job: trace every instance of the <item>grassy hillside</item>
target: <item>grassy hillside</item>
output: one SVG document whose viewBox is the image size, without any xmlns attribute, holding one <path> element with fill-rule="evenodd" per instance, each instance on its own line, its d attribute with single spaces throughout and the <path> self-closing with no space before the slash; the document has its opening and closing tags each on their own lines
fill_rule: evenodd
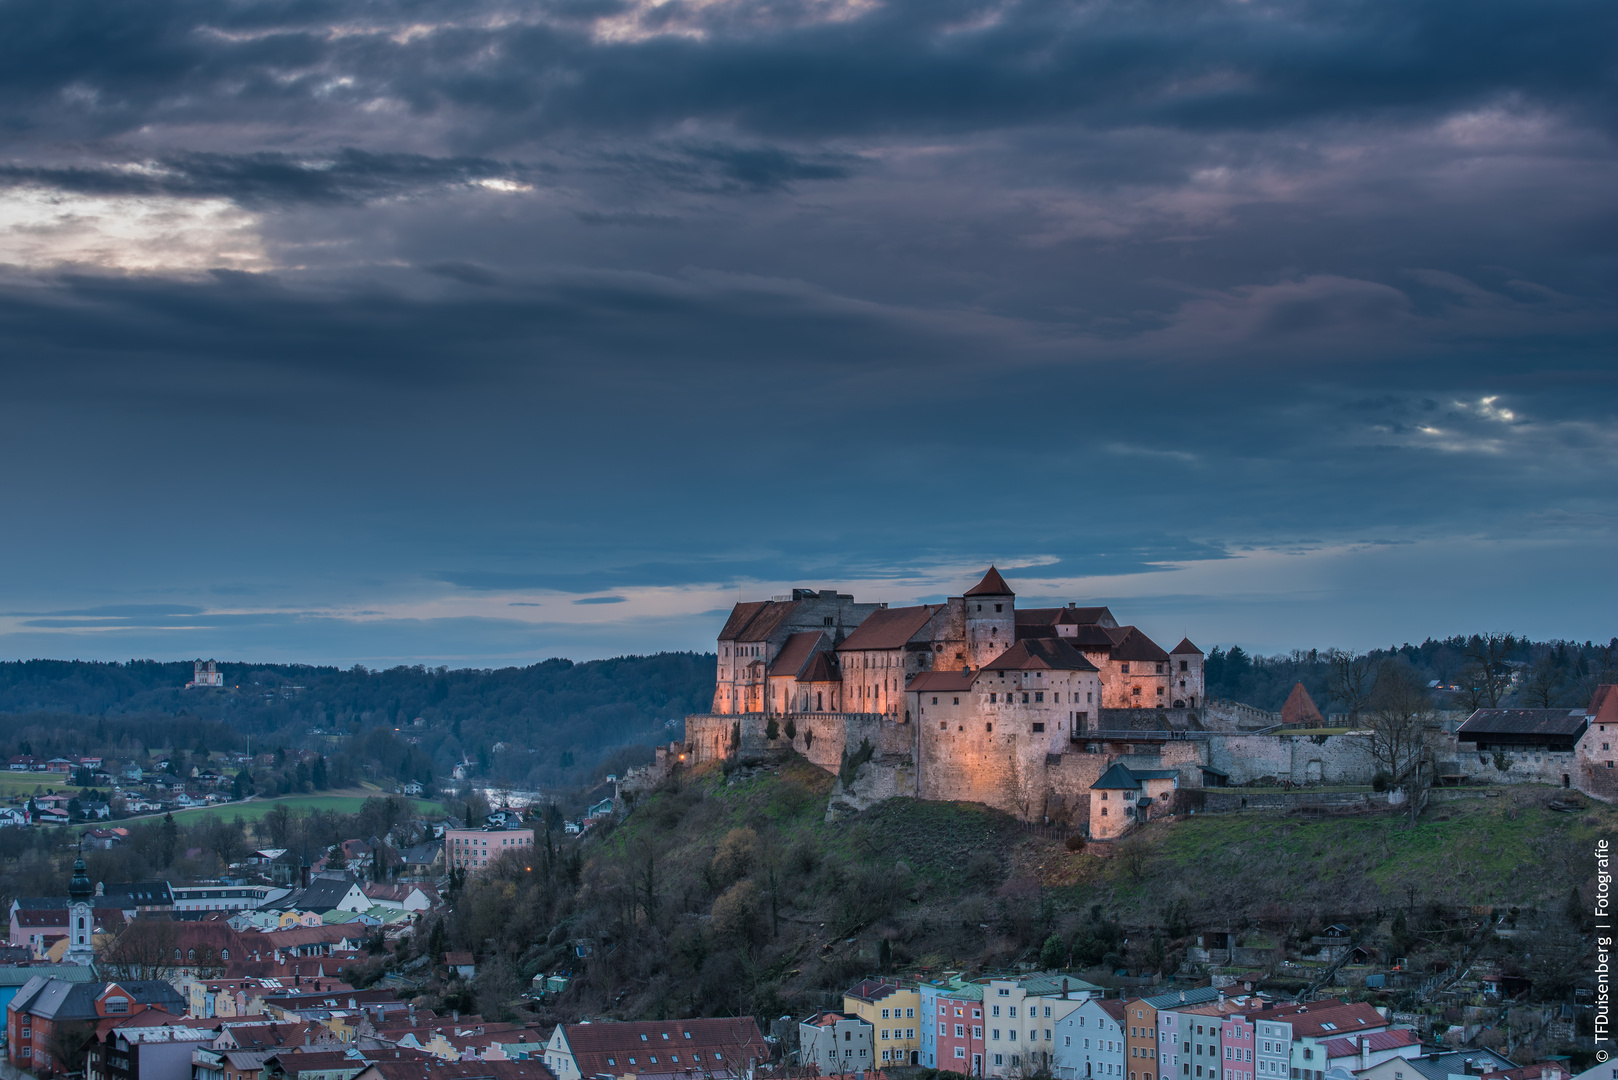
<svg viewBox="0 0 1618 1080">
<path fill-rule="evenodd" d="M 644 798 L 618 827 L 532 860 L 540 865 L 505 867 L 468 885 L 446 929 L 450 942 L 495 960 L 490 985 L 523 981 L 540 971 L 575 975 L 553 1018 L 604 1013 L 625 1016 L 799 1012 L 834 1001 L 843 987 L 887 962 L 893 970 L 985 969 L 1057 956 L 1096 979 L 1116 968 L 1172 970 L 1197 929 L 1248 930 L 1293 942 L 1340 918 L 1386 935 L 1393 909 L 1408 909 L 1418 923 L 1432 904 L 1491 904 L 1561 914 L 1574 884 L 1585 879 L 1592 840 L 1618 825 L 1618 811 L 1594 804 L 1574 815 L 1552 812 L 1544 804 L 1567 793 L 1547 789 L 1439 794 L 1416 827 L 1393 816 L 1311 821 L 1270 813 L 1202 815 L 1151 825 L 1110 858 L 1074 852 L 983 806 L 894 799 L 858 815 L 825 821 L 831 776 L 801 762 L 726 778 L 714 768 Z"/>
</svg>

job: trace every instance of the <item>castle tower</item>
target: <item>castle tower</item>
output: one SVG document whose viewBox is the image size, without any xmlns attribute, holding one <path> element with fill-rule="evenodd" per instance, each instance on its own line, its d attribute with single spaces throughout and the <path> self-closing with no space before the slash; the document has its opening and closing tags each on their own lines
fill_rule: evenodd
<svg viewBox="0 0 1618 1080">
<path fill-rule="evenodd" d="M 74 864 L 69 890 L 68 924 L 69 930 L 69 947 L 65 958 L 66 962 L 81 965 L 91 965 L 94 958 L 92 897 L 93 889 L 81 851 Z"/>
<path fill-rule="evenodd" d="M 991 566 L 980 582 L 964 594 L 966 650 L 970 667 L 980 669 L 998 657 L 1015 642 L 1015 595 L 995 567 Z"/>
<path fill-rule="evenodd" d="M 1175 708 L 1196 708 L 1205 706 L 1204 681 L 1204 653 L 1187 638 L 1183 639 L 1171 652 L 1171 669 L 1170 694 Z"/>
</svg>

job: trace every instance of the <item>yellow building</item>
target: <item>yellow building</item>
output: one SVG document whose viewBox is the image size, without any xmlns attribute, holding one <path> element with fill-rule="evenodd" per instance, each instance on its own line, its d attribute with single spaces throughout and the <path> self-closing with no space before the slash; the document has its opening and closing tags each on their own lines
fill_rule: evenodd
<svg viewBox="0 0 1618 1080">
<path fill-rule="evenodd" d="M 894 1064 L 910 1065 L 919 1064 L 920 1044 L 920 988 L 878 980 L 866 980 L 844 993 L 844 1013 L 856 1016 L 870 1023 L 874 1030 L 875 1055 L 878 1066 Z"/>
</svg>

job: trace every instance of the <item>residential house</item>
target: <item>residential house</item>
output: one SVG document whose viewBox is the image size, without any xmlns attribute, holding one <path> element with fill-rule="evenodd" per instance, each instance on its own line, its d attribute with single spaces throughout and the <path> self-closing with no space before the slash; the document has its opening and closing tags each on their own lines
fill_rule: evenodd
<svg viewBox="0 0 1618 1080">
<path fill-rule="evenodd" d="M 1055 1023 L 1067 1016 L 1099 989 L 1076 978 L 1040 974 L 1011 979 L 983 979 L 986 1035 L 984 1046 L 986 1061 L 982 1076 L 1001 1076 L 1026 1073 L 1051 1066 L 1055 1047 Z"/>
<path fill-rule="evenodd" d="M 397 884 L 369 882 L 361 886 L 364 894 L 374 907 L 381 907 L 396 911 L 417 912 L 430 910 L 436 904 L 437 891 L 414 884 Z"/>
<path fill-rule="evenodd" d="M 864 980 L 844 993 L 844 1013 L 869 1021 L 875 1031 L 875 1060 L 885 1064 L 917 1065 L 920 1061 L 920 1046 L 917 1014 L 920 1007 L 920 994 L 918 988 L 882 980 Z"/>
<path fill-rule="evenodd" d="M 531 851 L 534 843 L 534 830 L 530 828 L 489 828 L 478 829 L 449 829 L 444 838 L 447 864 L 451 867 L 470 871 L 483 869 L 496 859 L 514 850 Z"/>
<path fill-rule="evenodd" d="M 939 983 L 924 983 L 920 985 L 921 1012 L 927 1019 L 920 1035 L 922 1064 L 927 1067 L 982 1076 L 984 1048 L 983 984 L 953 978 Z"/>
<path fill-rule="evenodd" d="M 428 878 L 436 878 L 444 872 L 444 841 L 439 838 L 408 847 L 401 852 L 402 866 L 401 872 L 405 877 Z"/>
<path fill-rule="evenodd" d="M 798 1066 L 805 1068 L 816 1068 L 821 1075 L 848 1073 L 868 1068 L 874 1059 L 874 1025 L 861 1017 L 823 1011 L 799 1022 Z"/>
<path fill-rule="evenodd" d="M 196 1049 L 211 1044 L 216 1033 L 199 1022 L 155 1012 L 149 1012 L 111 1025 L 98 1025 L 95 1040 L 91 1043 L 85 1064 L 86 1080 L 192 1080 L 193 1055 Z"/>
<path fill-rule="evenodd" d="M 371 1064 L 356 1051 L 350 1050 L 312 1051 L 297 1048 L 272 1055 L 263 1061 L 262 1080 L 351 1080 Z"/>
<path fill-rule="evenodd" d="M 1475 1080 L 1479 1075 L 1508 1071 L 1518 1068 L 1515 1063 L 1501 1055 L 1486 1049 L 1478 1048 L 1424 1055 L 1411 1058 L 1392 1058 L 1356 1074 L 1358 1080 Z"/>
<path fill-rule="evenodd" d="M 267 900 L 260 907 L 285 912 L 313 912 L 320 914 L 336 910 L 360 912 L 373 905 L 365 895 L 358 879 L 341 872 L 316 876 L 306 887 L 294 889 L 274 900 Z"/>
<path fill-rule="evenodd" d="M 720 1080 L 737 1077 L 769 1058 L 769 1048 L 753 1017 L 699 1018 L 675 1021 L 604 1022 L 557 1025 L 543 1051 L 544 1064 L 558 1080 L 579 1080 L 604 1074 L 616 1077 L 668 1077 L 690 1069 L 707 1079 Z"/>
<path fill-rule="evenodd" d="M 1347 1004 L 1335 1000 L 1331 1002 L 1313 1002 L 1296 1008 L 1296 1012 L 1282 1008 L 1292 1028 L 1291 1080 L 1324 1080 L 1324 1073 L 1328 1066 L 1326 1044 L 1332 1040 L 1384 1030 L 1391 1025 L 1373 1006 L 1363 1002 Z"/>
<path fill-rule="evenodd" d="M 7 1005 L 7 1045 L 11 1064 L 42 1076 L 82 1070 L 83 1062 L 56 1062 L 51 1056 L 52 1034 L 57 1025 L 134 1016 L 155 1009 L 178 1017 L 184 1015 L 185 1001 L 174 988 L 164 980 L 134 980 L 114 982 L 77 982 L 40 975 L 25 984 Z"/>
<path fill-rule="evenodd" d="M 466 951 L 447 952 L 444 956 L 444 960 L 450 974 L 465 979 L 474 978 L 476 973 L 475 959 L 473 953 Z"/>
<path fill-rule="evenodd" d="M 1052 1072 L 1060 1080 L 1086 1080 L 1090 1078 L 1118 1080 L 1126 1075 L 1128 1011 L 1126 1001 L 1094 997 L 1086 1000 L 1056 1024 Z"/>
<path fill-rule="evenodd" d="M 1328 1071 L 1334 1067 L 1340 1067 L 1351 1073 L 1358 1073 L 1395 1058 L 1406 1060 L 1419 1056 L 1421 1051 L 1421 1040 L 1412 1030 L 1400 1028 L 1394 1028 L 1329 1040 L 1324 1044 Z"/>
<path fill-rule="evenodd" d="M 1155 1031 L 1157 1072 L 1160 1077 L 1190 1076 L 1196 1043 L 1185 1035 L 1195 1031 L 1195 1025 L 1181 1015 L 1180 1010 L 1193 1009 L 1218 1001 L 1221 995 L 1216 988 L 1210 986 L 1143 997 L 1131 1006 L 1143 1014 L 1135 1020 L 1135 1027 L 1145 1026 L 1149 1031 Z M 1137 1050 L 1143 1045 L 1137 1036 L 1131 1042 Z"/>
</svg>

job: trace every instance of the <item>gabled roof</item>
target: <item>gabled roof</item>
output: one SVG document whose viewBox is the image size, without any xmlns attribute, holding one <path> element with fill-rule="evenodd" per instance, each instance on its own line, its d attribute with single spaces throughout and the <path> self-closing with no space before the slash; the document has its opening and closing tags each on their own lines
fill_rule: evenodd
<svg viewBox="0 0 1618 1080">
<path fill-rule="evenodd" d="M 1096 1002 L 1100 1009 L 1122 1028 L 1125 1024 L 1127 1019 L 1127 1003 L 1121 999 L 1104 999 Z"/>
<path fill-rule="evenodd" d="M 1582 734 L 1587 723 L 1584 709 L 1495 709 L 1478 709 L 1457 731 L 1458 738 L 1465 740 L 1470 736 L 1503 734 L 1575 737 Z"/>
<path fill-rule="evenodd" d="M 1187 638 L 1182 638 L 1182 641 L 1171 651 L 1170 655 L 1204 655 L 1202 651 Z"/>
<path fill-rule="evenodd" d="M 167 881 L 135 883 L 103 883 L 102 890 L 104 900 L 120 903 L 125 907 L 150 906 L 172 906 L 174 902 L 172 892 Z M 115 903 L 106 903 L 102 906 L 113 907 Z"/>
<path fill-rule="evenodd" d="M 964 596 L 992 595 L 1001 596 L 1015 596 L 1014 592 L 1007 584 L 996 568 L 992 565 L 979 583 L 965 592 Z"/>
<path fill-rule="evenodd" d="M 824 650 L 814 653 L 807 666 L 799 676 L 797 681 L 805 683 L 830 682 L 840 682 L 841 676 L 838 663 L 834 653 Z"/>
<path fill-rule="evenodd" d="M 1311 1009 L 1307 1012 L 1300 1011 L 1290 1017 L 1294 1039 L 1327 1035 L 1332 1037 L 1386 1028 L 1390 1023 L 1368 1003 L 1357 1002 L 1320 1010 Z"/>
<path fill-rule="evenodd" d="M 1025 639 L 1017 642 L 994 660 L 984 666 L 984 671 L 1031 670 L 1098 671 L 1094 665 L 1064 639 L 1048 637 Z"/>
<path fill-rule="evenodd" d="M 750 1056 L 764 1061 L 769 1055 L 768 1047 L 752 1016 L 728 1018 L 697 1018 L 675 1021 L 607 1022 L 562 1025 L 562 1033 L 583 1077 L 605 1074 L 621 1077 L 628 1073 L 673 1072 L 686 1065 L 691 1054 L 703 1053 L 703 1061 L 690 1063 L 710 1067 L 716 1064 L 734 1071 L 745 1067 Z M 670 1062 L 670 1054 L 681 1054 L 680 1062 Z M 709 1058 L 715 1052 L 723 1055 L 716 1063 Z"/>
<path fill-rule="evenodd" d="M 1141 787 L 1138 781 L 1130 769 L 1121 763 L 1115 763 L 1091 786 L 1092 790 L 1137 790 Z"/>
<path fill-rule="evenodd" d="M 857 984 L 845 992 L 845 997 L 852 997 L 869 1003 L 878 1001 L 900 991 L 900 986 L 894 982 L 866 979 Z"/>
<path fill-rule="evenodd" d="M 1420 1039 L 1414 1032 L 1408 1029 L 1399 1028 L 1372 1032 L 1362 1036 L 1367 1040 L 1370 1051 L 1382 1051 L 1420 1044 Z M 1360 1055 L 1360 1051 L 1354 1038 L 1330 1039 L 1326 1044 L 1326 1055 L 1328 1059 Z"/>
<path fill-rule="evenodd" d="M 1124 626 L 1110 632 L 1116 643 L 1111 652 L 1111 659 L 1120 661 L 1165 662 L 1169 661 L 1169 655 L 1159 646 L 1137 628 L 1133 626 Z"/>
<path fill-rule="evenodd" d="M 906 689 L 912 692 L 949 693 L 965 692 L 971 689 L 979 673 L 969 671 L 926 671 L 918 673 L 911 678 Z"/>
<path fill-rule="evenodd" d="M 1065 640 L 1076 647 L 1089 651 L 1106 651 L 1110 653 L 1116 643 L 1114 638 L 1105 627 L 1095 624 L 1086 624 L 1078 627 L 1074 636 Z"/>
<path fill-rule="evenodd" d="M 735 605 L 726 623 L 718 636 L 720 641 L 736 640 L 756 615 L 768 605 L 770 601 L 760 601 L 756 602 L 742 602 Z"/>
<path fill-rule="evenodd" d="M 900 649 L 925 627 L 939 609 L 939 605 L 921 605 L 913 607 L 877 610 L 871 613 L 837 648 L 839 652 L 847 651 Z"/>
<path fill-rule="evenodd" d="M 1313 699 L 1300 681 L 1295 684 L 1281 711 L 1281 719 L 1283 723 L 1307 723 L 1324 724 L 1324 719 Z"/>
<path fill-rule="evenodd" d="M 1586 710 L 1592 722 L 1605 723 L 1618 723 L 1618 685 L 1605 684 L 1598 686 Z"/>
<path fill-rule="evenodd" d="M 796 676 L 800 674 L 813 654 L 826 636 L 824 631 L 815 630 L 792 633 L 788 637 L 770 665 L 769 674 L 773 676 Z"/>
<path fill-rule="evenodd" d="M 1069 625 L 1080 626 L 1100 624 L 1114 620 L 1109 609 L 1105 606 L 1093 607 L 1066 606 L 1046 608 L 1019 608 L 1015 613 L 1016 626 L 1036 626 Z"/>
</svg>

